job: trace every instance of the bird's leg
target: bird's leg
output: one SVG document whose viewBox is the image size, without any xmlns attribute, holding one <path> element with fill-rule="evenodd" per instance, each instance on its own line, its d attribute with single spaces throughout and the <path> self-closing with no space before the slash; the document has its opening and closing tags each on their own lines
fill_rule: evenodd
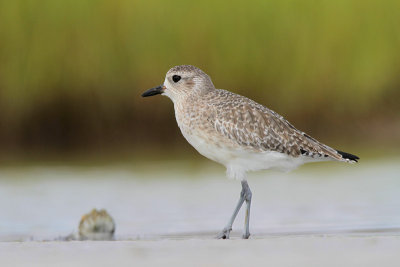
<svg viewBox="0 0 400 267">
<path fill-rule="evenodd" d="M 245 233 L 247 233 L 247 239 L 250 234 L 249 235 L 248 225 L 250 209 L 251 196 L 251 192 L 247 183 L 247 181 L 242 181 L 242 189 L 241 191 L 239 200 L 233 213 L 230 219 L 227 224 L 221 232 L 217 236 L 217 238 L 222 239 L 229 239 L 230 231 L 231 233 L 233 223 L 240 209 L 244 202 L 245 200 L 247 205 L 246 214 L 246 224 L 247 230 Z M 250 193 L 250 197 L 248 197 L 248 193 Z M 250 202 L 248 202 L 248 199 L 250 199 Z M 243 238 L 244 238 L 245 234 L 244 233 Z"/>
<path fill-rule="evenodd" d="M 246 180 L 242 181 L 242 193 L 244 190 L 244 199 L 246 202 L 245 224 L 244 231 L 242 238 L 244 239 L 248 239 L 250 235 L 249 228 L 250 210 L 252 195 L 252 193 Z"/>
</svg>

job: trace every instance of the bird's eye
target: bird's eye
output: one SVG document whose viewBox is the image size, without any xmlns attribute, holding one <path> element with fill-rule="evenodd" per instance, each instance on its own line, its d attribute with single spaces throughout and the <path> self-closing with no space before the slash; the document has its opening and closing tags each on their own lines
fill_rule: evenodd
<svg viewBox="0 0 400 267">
<path fill-rule="evenodd" d="M 181 76 L 177 75 L 173 75 L 172 79 L 176 84 L 180 79 L 181 81 Z"/>
</svg>

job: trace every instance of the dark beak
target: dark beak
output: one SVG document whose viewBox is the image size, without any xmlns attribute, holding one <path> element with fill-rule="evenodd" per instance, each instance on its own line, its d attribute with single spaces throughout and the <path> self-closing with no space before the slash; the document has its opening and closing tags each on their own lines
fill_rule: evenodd
<svg viewBox="0 0 400 267">
<path fill-rule="evenodd" d="M 163 85 L 159 85 L 159 86 L 152 88 L 146 91 L 142 94 L 142 97 L 146 97 L 153 96 L 158 94 L 162 94 L 164 92 L 165 88 L 165 86 Z"/>
</svg>

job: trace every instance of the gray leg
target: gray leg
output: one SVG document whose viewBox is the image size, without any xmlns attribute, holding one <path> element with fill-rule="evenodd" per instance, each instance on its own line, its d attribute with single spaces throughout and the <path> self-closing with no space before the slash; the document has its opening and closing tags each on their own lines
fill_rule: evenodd
<svg viewBox="0 0 400 267">
<path fill-rule="evenodd" d="M 245 200 L 243 191 L 242 189 L 239 200 L 235 209 L 230 219 L 227 224 L 224 228 L 217 236 L 217 238 L 221 239 L 229 239 L 230 231 L 231 233 L 233 223 L 241 207 Z"/>
<path fill-rule="evenodd" d="M 247 239 L 250 235 L 249 230 L 249 217 L 250 213 L 251 195 L 252 194 L 248 185 L 247 181 L 242 181 L 242 191 L 241 191 L 239 200 L 235 209 L 228 223 L 221 232 L 217 236 L 217 238 L 221 239 L 229 239 L 230 231 L 231 233 L 233 223 L 244 201 L 246 201 L 246 211 L 245 228 L 245 232 L 242 237 Z"/>
<path fill-rule="evenodd" d="M 248 239 L 250 235 L 249 228 L 250 210 L 252 195 L 252 193 L 248 185 L 247 181 L 242 181 L 242 187 L 245 191 L 246 210 L 245 219 L 245 225 L 244 232 L 242 238 L 244 239 Z"/>
</svg>

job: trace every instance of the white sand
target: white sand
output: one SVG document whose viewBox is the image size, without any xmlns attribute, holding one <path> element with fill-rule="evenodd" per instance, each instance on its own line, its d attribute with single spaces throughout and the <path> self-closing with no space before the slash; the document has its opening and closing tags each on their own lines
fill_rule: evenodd
<svg viewBox="0 0 400 267">
<path fill-rule="evenodd" d="M 364 162 L 358 165 L 335 164 L 303 169 L 289 174 L 265 172 L 252 175 L 249 182 L 253 192 L 253 202 L 251 220 L 251 240 L 238 240 L 243 224 L 242 211 L 234 225 L 233 240 L 214 240 L 213 236 L 224 226 L 232 211 L 239 195 L 240 185 L 238 181 L 226 180 L 222 169 L 202 170 L 195 172 L 170 164 L 148 169 L 139 166 L 106 168 L 64 168 L 48 167 L 0 170 L 0 266 L 153 266 L 157 265 L 174 266 L 349 266 L 400 266 L 400 164 L 395 160 L 391 162 Z M 77 230 L 78 223 L 82 214 L 89 212 L 93 208 L 105 208 L 113 217 L 116 223 L 116 242 L 63 242 L 51 241 Z"/>
<path fill-rule="evenodd" d="M 6 266 L 159 266 L 309 266 L 371 266 L 375 267 L 390 266 L 400 266 L 400 236 L 374 236 L 364 237 L 335 235 L 333 236 L 292 236 L 247 240 L 201 240 L 197 239 L 181 240 L 133 241 L 97 242 L 44 242 L 0 243 L 0 266 Z"/>
</svg>

